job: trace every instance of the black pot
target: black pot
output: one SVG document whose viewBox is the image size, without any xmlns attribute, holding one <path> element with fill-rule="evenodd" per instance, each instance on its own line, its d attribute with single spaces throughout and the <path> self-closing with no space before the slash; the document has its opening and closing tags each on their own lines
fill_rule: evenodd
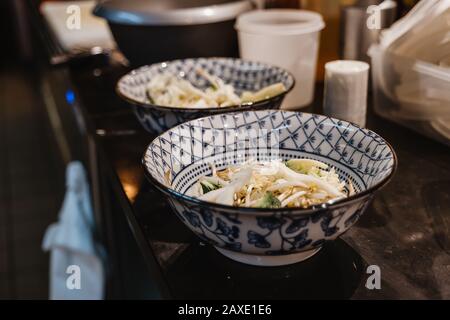
<svg viewBox="0 0 450 320">
<path fill-rule="evenodd" d="M 110 0 L 98 4 L 94 10 L 94 14 L 107 20 L 118 47 L 130 62 L 134 66 L 169 60 L 193 57 L 206 57 L 221 56 L 238 57 L 238 47 L 237 34 L 234 28 L 235 19 L 240 14 L 253 8 L 251 1 L 203 0 L 199 1 L 179 0 L 161 0 L 157 1 L 139 0 Z"/>
</svg>

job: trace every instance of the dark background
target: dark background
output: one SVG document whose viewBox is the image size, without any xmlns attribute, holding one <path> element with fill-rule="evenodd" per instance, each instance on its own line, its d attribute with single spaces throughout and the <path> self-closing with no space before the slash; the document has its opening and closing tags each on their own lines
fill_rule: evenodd
<svg viewBox="0 0 450 320">
<path fill-rule="evenodd" d="M 1 0 L 0 5 L 0 38 L 2 42 L 0 53 L 0 209 L 0 299 L 48 299 L 48 255 L 41 250 L 42 237 L 47 226 L 57 218 L 57 213 L 62 201 L 64 189 L 63 174 L 55 143 L 48 123 L 48 119 L 42 99 L 41 88 L 36 73 L 33 45 L 28 24 L 26 0 Z"/>
</svg>

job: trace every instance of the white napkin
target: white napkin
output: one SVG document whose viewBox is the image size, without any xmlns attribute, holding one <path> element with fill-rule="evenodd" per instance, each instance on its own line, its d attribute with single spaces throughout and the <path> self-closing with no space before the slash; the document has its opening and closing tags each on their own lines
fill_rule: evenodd
<svg viewBox="0 0 450 320">
<path fill-rule="evenodd" d="M 50 270 L 50 299 L 62 299 L 66 300 L 81 299 L 103 299 L 104 293 L 104 273 L 102 260 L 103 248 L 95 241 L 93 233 L 95 226 L 94 217 L 90 197 L 89 187 L 83 165 L 76 161 L 69 164 L 66 171 L 66 193 L 59 217 L 59 221 L 49 226 L 44 237 L 42 246 L 44 251 L 51 251 Z"/>
</svg>

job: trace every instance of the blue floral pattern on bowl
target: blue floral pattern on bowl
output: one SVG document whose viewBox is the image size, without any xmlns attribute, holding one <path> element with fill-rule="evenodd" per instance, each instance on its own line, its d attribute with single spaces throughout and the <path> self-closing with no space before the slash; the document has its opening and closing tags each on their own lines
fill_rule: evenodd
<svg viewBox="0 0 450 320">
<path fill-rule="evenodd" d="M 279 265 L 297 262 L 313 254 L 327 241 L 335 239 L 356 223 L 374 196 L 374 192 L 389 181 L 396 169 L 396 156 L 391 146 L 376 133 L 341 120 L 313 114 L 272 110 L 266 110 L 217 115 L 194 120 L 173 128 L 156 138 L 146 150 L 143 161 L 148 177 L 167 197 L 170 204 L 179 218 L 202 239 L 217 247 L 224 254 L 233 259 L 247 263 L 261 265 Z M 241 161 L 237 154 L 263 159 L 271 149 L 253 148 L 242 144 L 228 133 L 231 129 L 240 132 L 265 129 L 279 134 L 279 157 L 284 160 L 295 158 L 310 158 L 322 161 L 334 168 L 342 180 L 352 183 L 355 193 L 347 198 L 306 209 L 296 208 L 269 209 L 233 207 L 201 201 L 185 195 L 201 176 L 211 174 L 209 163 L 215 162 L 218 170 Z"/>
<path fill-rule="evenodd" d="M 139 121 L 146 130 L 152 133 L 160 133 L 184 122 L 209 115 L 234 111 L 240 111 L 270 109 L 278 109 L 287 93 L 294 87 L 295 81 L 292 75 L 283 69 L 258 62 L 247 61 L 233 58 L 199 58 L 195 59 L 186 59 L 154 64 L 136 69 L 123 76 L 118 82 L 116 88 L 117 94 L 131 104 L 134 112 Z M 287 91 L 272 98 L 256 102 L 250 105 L 234 106 L 222 108 L 198 109 L 175 108 L 151 104 L 146 93 L 148 84 L 155 75 L 165 72 L 170 72 L 185 78 L 198 88 L 205 88 L 209 86 L 208 82 L 195 71 L 199 66 L 211 74 L 219 77 L 233 86 L 238 94 L 245 90 L 256 91 L 274 83 L 281 82 L 285 85 Z"/>
</svg>

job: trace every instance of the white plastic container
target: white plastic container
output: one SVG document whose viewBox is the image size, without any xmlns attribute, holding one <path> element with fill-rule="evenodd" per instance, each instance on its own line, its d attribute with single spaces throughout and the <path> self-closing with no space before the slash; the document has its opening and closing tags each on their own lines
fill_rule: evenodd
<svg viewBox="0 0 450 320">
<path fill-rule="evenodd" d="M 296 82 L 294 89 L 288 94 L 282 105 L 282 109 L 296 109 L 306 106 L 312 102 L 314 95 L 315 76 L 320 38 L 320 32 L 325 26 L 321 15 L 310 11 L 286 9 L 275 9 L 273 10 L 257 10 L 246 13 L 239 16 L 235 26 L 238 32 L 240 54 L 241 58 L 269 63 L 287 69 L 294 75 Z"/>
</svg>

